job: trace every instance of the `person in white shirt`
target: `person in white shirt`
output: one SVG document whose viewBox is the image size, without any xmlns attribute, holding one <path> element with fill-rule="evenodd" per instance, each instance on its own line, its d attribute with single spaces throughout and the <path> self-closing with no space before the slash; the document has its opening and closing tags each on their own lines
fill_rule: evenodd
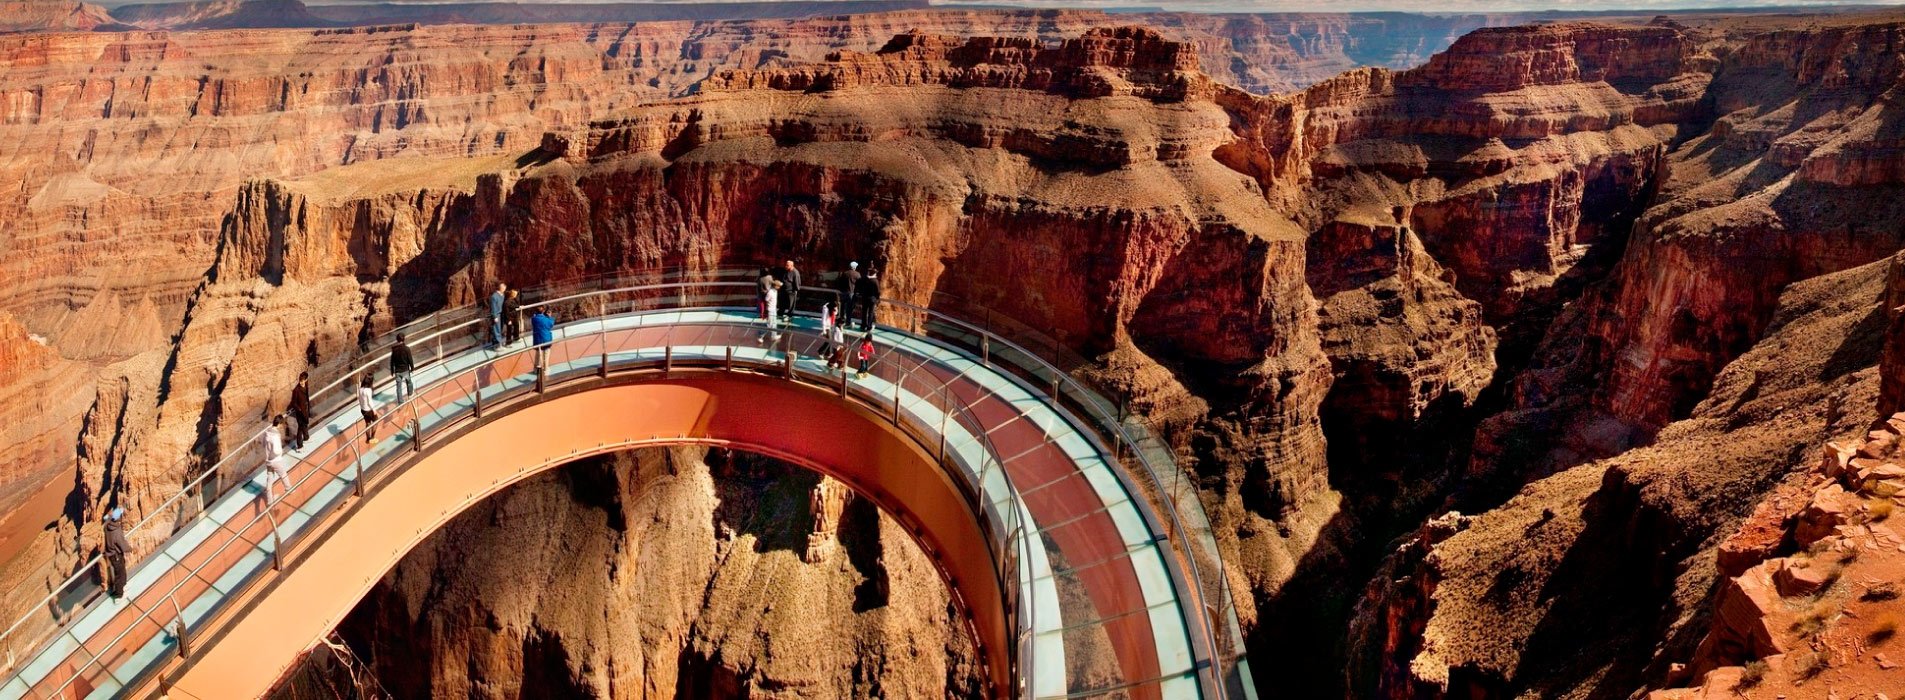
<svg viewBox="0 0 1905 700">
<path fill-rule="evenodd" d="M 358 404 L 366 426 L 365 437 L 365 443 L 372 443 L 375 423 L 378 419 L 379 405 L 374 393 L 372 372 L 366 372 L 363 376 L 357 391 Z"/>
<path fill-rule="evenodd" d="M 824 353 L 827 357 L 827 363 L 829 370 L 837 368 L 844 371 L 847 364 L 848 347 L 845 338 L 843 326 L 836 323 L 828 327 L 826 338 L 827 344 Z"/>
<path fill-rule="evenodd" d="M 288 493 L 288 459 L 284 446 L 283 424 L 284 420 L 283 415 L 275 416 L 264 433 L 264 441 L 266 453 L 264 484 L 265 495 L 268 502 L 276 502 L 272 496 L 273 486 L 281 482 L 285 484 L 284 491 Z"/>
</svg>

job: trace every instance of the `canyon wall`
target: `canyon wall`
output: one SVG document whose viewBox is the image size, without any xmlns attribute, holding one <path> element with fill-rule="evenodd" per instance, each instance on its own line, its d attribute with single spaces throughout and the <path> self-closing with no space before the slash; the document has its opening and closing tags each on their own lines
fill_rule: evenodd
<svg viewBox="0 0 1905 700">
<path fill-rule="evenodd" d="M 810 549 L 811 498 L 821 478 L 797 467 L 750 455 L 658 448 L 579 462 L 521 483 L 472 507 L 424 542 L 379 582 L 338 631 L 391 696 L 544 696 L 654 698 L 725 697 L 981 697 L 984 680 L 971 639 L 932 563 L 902 529 L 864 499 L 849 498 L 835 515 L 837 547 Z"/>
<path fill-rule="evenodd" d="M 1097 12 L 951 11 L 890 13 L 789 21 L 366 28 L 341 30 L 37 33 L 0 35 L 0 179 L 9 195 L 0 208 L 0 309 L 22 328 L 4 341 L 17 346 L 30 333 L 51 350 L 33 372 L 11 372 L 0 392 L 55 397 L 39 404 L 10 402 L 9 440 L 0 451 L 0 505 L 9 508 L 71 467 L 76 452 L 135 454 L 131 438 L 93 437 L 89 447 L 75 448 L 98 382 L 105 402 L 89 412 L 97 420 L 118 420 L 125 396 L 170 396 L 173 379 L 195 387 L 216 385 L 223 359 L 166 371 L 165 363 L 200 355 L 173 352 L 190 300 L 211 271 L 229 217 L 293 215 L 252 209 L 271 188 L 248 180 L 297 178 L 341 165 L 393 158 L 513 158 L 539 144 L 544 132 L 573 130 L 637 104 L 687 94 L 715 71 L 817 61 L 840 49 L 872 51 L 900 33 L 922 29 L 949 35 L 984 33 L 1053 39 L 1122 20 Z M 388 270 L 361 246 L 351 248 L 349 230 L 378 206 L 337 212 L 335 245 L 309 251 L 328 273 L 374 281 Z M 34 1 L 0 10 L 0 17 L 26 23 L 0 30 L 92 29 L 61 18 L 91 16 L 85 6 Z M 402 191 L 445 178 L 399 167 L 368 182 L 333 178 L 317 193 L 322 197 Z M 252 326 L 255 296 L 226 294 L 232 328 Z M 269 12 L 265 4 L 211 3 L 189 8 L 204 22 L 224 11 Z M 190 442 L 210 452 L 218 439 L 177 438 L 153 444 L 168 465 L 183 457 L 172 449 Z M 363 330 L 359 309 L 330 320 L 339 339 Z M 327 357 L 336 348 L 298 340 L 306 357 Z M 208 414 L 194 406 L 179 415 L 180 431 Z M 411 302 L 405 314 L 435 308 L 442 295 Z M 240 260 L 262 241 L 238 241 L 231 255 Z M 348 279 L 337 279 L 341 297 L 357 295 Z M 427 225 L 427 211 L 422 219 L 387 222 L 385 226 Z M 130 407 L 133 414 L 158 414 L 157 406 Z M 416 279 L 449 273 L 417 269 Z"/>
<path fill-rule="evenodd" d="M 141 515 L 206 459 L 244 438 L 301 367 L 350 356 L 357 340 L 426 311 L 474 302 L 474 289 L 665 265 L 699 267 L 799 257 L 812 276 L 851 258 L 883 270 L 888 297 L 929 305 L 957 297 L 1022 320 L 1088 361 L 1079 369 L 1158 424 L 1201 489 L 1228 564 L 1260 680 L 1319 694 L 1427 696 L 1534 692 L 1608 697 L 1663 683 L 1704 637 L 1713 543 L 1821 440 L 1873 419 L 1891 330 L 1882 259 L 1903 245 L 1889 90 L 1898 78 L 1896 18 L 1662 21 L 1643 26 L 1572 23 L 1475 31 L 1415 70 L 1357 69 L 1292 94 L 1260 96 L 1226 83 L 1208 45 L 1079 13 L 956 11 L 760 24 L 610 26 L 414 27 L 302 32 L 144 33 L 0 37 L 24 77 L 3 104 L 25 180 L 3 276 L 21 326 L 98 379 L 79 442 L 76 510 L 58 531 L 68 562 L 93 550 L 95 510 L 122 503 Z M 243 43 L 269 59 L 194 81 L 176 60 Z M 442 632 L 445 653 L 505 670 L 523 657 Z M 145 316 L 126 342 L 80 313 Z M 54 79 L 76 57 L 108 57 L 100 78 Z M 107 260 L 137 262 L 134 275 L 103 273 Z M 417 612 L 393 596 L 368 609 Z M 154 183 L 135 168 L 183 173 Z"/>
<path fill-rule="evenodd" d="M 1792 471 L 1811 464 L 1822 439 L 1857 432 L 1895 408 L 1878 405 L 1889 315 L 1885 258 L 1904 245 L 1895 204 L 1902 182 L 1891 168 L 1889 97 L 1899 78 L 1899 24 L 1838 21 L 1804 30 L 1732 24 L 1673 29 L 1684 43 L 1682 66 L 1705 83 L 1656 156 L 1656 176 L 1605 280 L 1587 285 L 1579 301 L 1554 316 L 1524 370 L 1508 386 L 1507 411 L 1484 421 L 1476 436 L 1470 479 L 1511 470 L 1538 479 L 1501 507 L 1471 492 L 1454 502 L 1487 511 L 1438 521 L 1401 547 L 1371 583 L 1357 620 L 1352 686 L 1385 697 L 1564 692 L 1592 697 L 1627 696 L 1635 687 L 1673 685 L 1709 626 L 1717 541 Z M 1628 95 L 1639 91 L 1632 75 L 1607 81 Z M 1583 638 L 1624 651 L 1583 653 Z M 1517 482 L 1497 476 L 1495 490 Z M 1620 66 L 1595 59 L 1610 74 Z"/>
</svg>

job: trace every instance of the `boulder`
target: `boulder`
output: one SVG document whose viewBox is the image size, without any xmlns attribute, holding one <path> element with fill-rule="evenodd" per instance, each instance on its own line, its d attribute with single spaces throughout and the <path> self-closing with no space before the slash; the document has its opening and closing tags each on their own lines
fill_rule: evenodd
<svg viewBox="0 0 1905 700">
<path fill-rule="evenodd" d="M 1835 478 L 1845 471 L 1850 461 L 1856 455 L 1857 449 L 1835 441 L 1826 443 L 1822 452 L 1822 457 L 1818 469 L 1820 473 L 1829 478 Z"/>
<path fill-rule="evenodd" d="M 1798 547 L 1804 548 L 1833 533 L 1835 528 L 1848 522 L 1851 513 L 1856 512 L 1858 505 L 1858 497 L 1845 491 L 1842 487 L 1835 483 L 1829 485 L 1815 493 L 1813 500 L 1800 512 L 1794 532 L 1794 540 Z"/>
<path fill-rule="evenodd" d="M 1797 597 L 1813 595 L 1822 590 L 1833 580 L 1834 574 L 1822 563 L 1782 559 L 1773 575 L 1773 581 L 1779 594 L 1784 597 Z"/>
</svg>

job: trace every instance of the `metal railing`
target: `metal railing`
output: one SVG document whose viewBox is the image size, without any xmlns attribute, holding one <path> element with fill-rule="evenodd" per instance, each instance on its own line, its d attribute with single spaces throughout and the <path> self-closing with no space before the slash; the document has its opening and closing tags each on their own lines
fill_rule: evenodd
<svg viewBox="0 0 1905 700">
<path fill-rule="evenodd" d="M 562 369 L 550 374 L 520 371 L 532 349 L 519 348 L 426 385 L 408 400 L 394 406 L 380 421 L 326 439 L 277 498 L 236 526 L 215 518 L 202 518 L 218 530 L 193 547 L 193 553 L 209 550 L 196 565 L 175 559 L 165 549 L 155 553 L 169 578 L 147 590 L 164 589 L 158 596 L 142 596 L 146 606 L 117 634 L 94 648 L 74 634 L 75 658 L 84 657 L 46 697 L 62 697 L 77 682 L 95 688 L 107 679 L 122 686 L 138 680 L 138 671 L 115 668 L 110 657 L 122 657 L 161 633 L 170 635 L 179 654 L 189 654 L 189 640 L 231 595 L 219 597 L 188 620 L 185 613 L 222 580 L 228 590 L 248 584 L 266 570 L 279 568 L 283 551 L 318 529 L 309 526 L 345 501 L 342 486 L 307 516 L 306 526 L 287 533 L 277 514 L 284 508 L 303 513 L 322 486 L 348 483 L 353 490 L 404 454 L 463 421 L 481 417 L 484 407 L 570 379 L 691 360 L 668 345 L 661 358 L 615 359 L 615 354 L 647 344 L 615 345 L 607 331 L 588 332 L 584 323 L 583 334 L 571 333 L 549 347 L 551 365 Z M 820 345 L 821 338 L 789 330 L 777 333 L 781 360 L 726 357 L 717 361 L 739 368 L 840 387 L 841 393 L 881 411 L 919 435 L 947 435 L 952 421 L 959 423 L 968 442 L 978 445 L 979 464 L 956 464 L 960 451 L 941 440 L 939 452 L 953 474 L 976 478 L 968 493 L 969 505 L 986 522 L 1000 587 L 1012 619 L 1030 618 L 1018 608 L 1031 602 L 1018 594 L 1022 573 L 1019 561 L 1028 546 L 1022 507 L 978 419 L 948 390 L 964 373 L 935 385 L 921 370 L 927 365 L 889 348 L 867 367 L 868 374 L 891 383 L 893 395 L 870 391 L 865 382 L 819 379 L 811 367 L 794 371 L 793 358 Z M 683 345 L 700 348 L 719 329 L 731 337 L 763 332 L 753 324 L 676 324 L 673 331 L 700 334 Z M 395 437 L 407 442 L 366 464 L 363 444 L 381 446 Z M 1033 647 L 1020 634 L 1014 667 L 1029 668 Z M 1003 504 L 985 495 L 984 485 L 996 476 L 1005 483 Z M 718 358 L 705 354 L 692 360 L 714 365 Z M 939 415 L 939 425 L 925 425 L 931 415 Z"/>
<path fill-rule="evenodd" d="M 1161 524 L 1175 546 L 1171 549 L 1192 579 L 1177 582 L 1203 610 L 1185 616 L 1211 648 L 1198 651 L 1205 685 L 1233 690 L 1240 687 L 1242 642 L 1221 556 L 1194 487 L 1171 462 L 1171 451 L 1150 427 L 1058 367 L 1067 362 L 1055 340 L 985 311 L 989 327 L 966 322 L 934 308 L 944 306 L 977 318 L 966 301 L 937 296 L 926 306 L 882 299 L 880 322 L 960 349 L 1019 376 L 1027 385 L 1041 388 L 1121 463 L 1121 480 L 1164 515 Z M 637 273 L 561 283 L 527 291 L 521 314 L 548 309 L 560 318 L 601 319 L 634 311 L 696 307 L 751 307 L 753 269 Z M 418 357 L 418 372 L 486 344 L 491 322 L 476 308 L 459 308 L 427 315 L 360 345 L 356 360 L 320 366 L 312 371 L 315 379 L 331 378 L 312 394 L 314 416 L 328 416 L 351 404 L 355 378 L 386 365 L 395 331 L 403 331 Z M 129 533 L 166 527 L 174 535 L 200 522 L 205 509 L 231 490 L 249 482 L 262 461 L 261 428 L 228 450 L 217 460 L 194 476 L 173 498 L 143 512 Z M 99 585 L 91 578 L 100 561 L 96 555 L 32 605 L 0 637 L 11 672 L 26 650 L 38 649 L 54 639 L 72 615 L 99 597 Z M 834 300 L 831 289 L 803 289 L 802 312 Z M 420 394 L 405 404 L 417 422 L 415 440 L 426 440 L 419 405 L 441 409 Z M 956 415 L 960 402 L 944 393 L 944 384 L 932 399 L 942 415 Z M 187 580 L 181 579 L 165 595 L 181 625 L 186 611 L 176 597 Z M 219 528 L 237 535 L 256 527 L 268 510 L 234 531 L 222 523 Z M 1032 645 L 1024 634 L 1019 641 L 1020 664 L 1028 663 Z M 1026 545 L 1021 531 L 1017 545 L 995 547 L 995 557 Z M 980 488 L 997 456 L 988 446 L 989 464 L 981 466 Z M 343 476 L 317 467 L 295 483 L 301 487 L 315 473 Z M 197 452 L 182 459 L 185 465 L 202 463 Z M 352 460 L 352 469 L 362 470 L 360 455 Z M 1026 348 L 1041 347 L 1051 354 L 1043 356 Z M 190 578 L 209 585 L 194 569 Z M 19 600 L 19 588 L 3 600 Z M 476 411 L 485 399 L 476 391 Z M 100 649 L 88 665 L 106 654 Z M 1005 334 L 991 328 L 1006 325 Z"/>
</svg>

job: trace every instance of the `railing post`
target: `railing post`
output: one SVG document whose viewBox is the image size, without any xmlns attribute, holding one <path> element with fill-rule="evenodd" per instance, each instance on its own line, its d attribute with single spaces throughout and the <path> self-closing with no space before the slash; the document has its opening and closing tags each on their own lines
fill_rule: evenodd
<svg viewBox="0 0 1905 700">
<path fill-rule="evenodd" d="M 272 556 L 273 571 L 282 570 L 282 561 L 281 556 L 282 542 L 280 537 L 278 523 L 272 510 L 272 505 L 267 505 L 266 515 L 268 523 L 271 527 L 273 545 Z"/>
<path fill-rule="evenodd" d="M 421 422 L 414 398 L 411 402 L 412 418 L 413 444 L 413 451 L 421 452 L 423 444 L 423 438 L 421 430 Z"/>
<path fill-rule="evenodd" d="M 474 408 L 475 417 L 479 419 L 483 417 L 483 405 L 481 379 L 479 374 L 473 382 Z"/>
<path fill-rule="evenodd" d="M 939 407 L 942 413 L 939 429 L 939 460 L 943 466 L 947 463 L 946 447 L 947 443 L 947 427 L 950 401 L 945 401 L 947 405 Z M 988 500 L 983 491 L 984 485 L 983 482 L 980 486 L 980 496 L 982 501 Z"/>
<path fill-rule="evenodd" d="M 901 384 L 899 379 L 894 380 L 894 387 L 892 409 L 892 420 L 895 425 L 899 425 L 901 413 Z"/>
<path fill-rule="evenodd" d="M 598 376 L 605 379 L 608 375 L 608 351 L 606 341 L 606 335 L 603 336 L 603 348 L 600 355 L 598 370 Z"/>
<path fill-rule="evenodd" d="M 664 355 L 664 377 L 672 372 L 673 364 L 672 344 L 665 346 Z"/>
<path fill-rule="evenodd" d="M 791 380 L 794 376 L 794 364 L 797 354 L 791 351 L 784 352 L 782 366 L 783 374 L 783 378 Z"/>
<path fill-rule="evenodd" d="M 178 603 L 175 595 L 167 595 L 175 610 L 176 636 L 179 641 L 179 655 L 182 660 L 190 657 L 190 644 L 187 633 L 187 627 L 183 618 L 182 610 Z"/>
<path fill-rule="evenodd" d="M 348 439 L 352 447 L 354 460 L 352 465 L 353 471 L 353 485 L 354 497 L 362 497 L 363 491 L 362 453 L 355 439 Z"/>
<path fill-rule="evenodd" d="M 840 381 L 838 386 L 840 398 L 846 398 L 849 392 L 850 372 L 843 361 L 841 369 Z"/>
<path fill-rule="evenodd" d="M 988 332 L 982 331 L 980 339 L 981 358 L 983 364 L 990 364 L 990 358 L 989 354 L 990 344 L 990 336 Z"/>
<path fill-rule="evenodd" d="M 734 351 L 732 346 L 727 346 L 726 348 L 724 366 L 724 370 L 729 371 L 733 371 L 733 365 Z"/>
</svg>

